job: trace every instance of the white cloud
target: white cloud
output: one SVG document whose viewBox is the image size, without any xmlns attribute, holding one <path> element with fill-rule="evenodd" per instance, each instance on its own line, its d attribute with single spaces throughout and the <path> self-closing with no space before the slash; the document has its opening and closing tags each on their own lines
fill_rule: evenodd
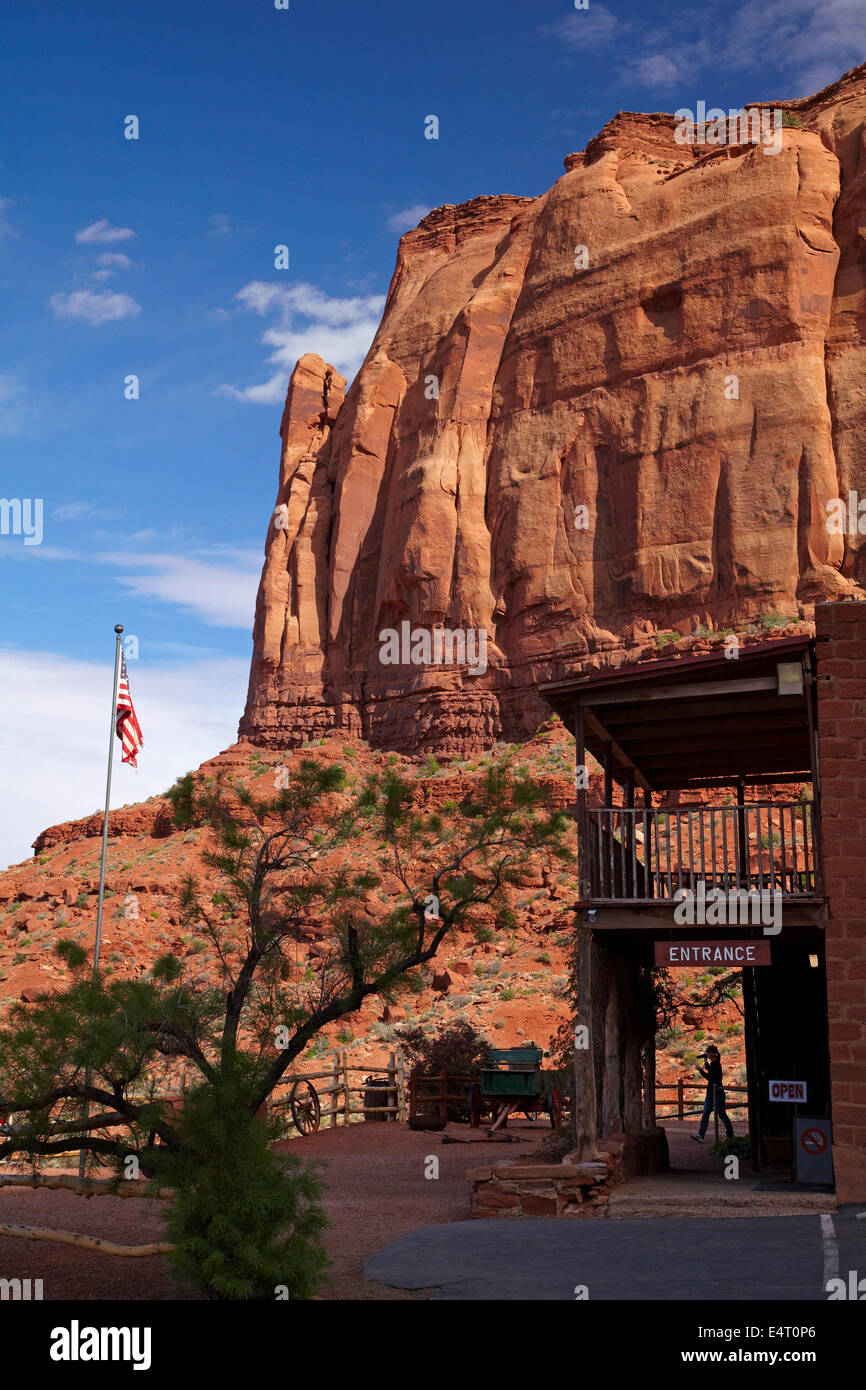
<svg viewBox="0 0 866 1390">
<path fill-rule="evenodd" d="M 127 573 L 118 575 L 119 581 L 133 594 L 176 605 L 212 626 L 252 630 L 256 593 L 262 565 L 262 554 L 257 551 L 224 551 L 190 554 L 118 552 L 96 556 L 97 561 L 126 569 Z"/>
<path fill-rule="evenodd" d="M 764 73 L 769 54 L 774 68 L 783 74 L 784 89 L 776 92 L 759 91 L 744 94 L 744 101 L 807 96 L 832 82 L 845 71 L 863 61 L 862 36 L 866 27 L 866 0 L 762 0 L 761 4 L 745 0 L 736 8 L 727 9 L 722 19 L 708 30 L 703 9 L 683 7 L 665 16 L 663 53 L 659 52 L 660 23 L 656 17 L 622 21 L 593 0 L 588 10 L 575 13 L 543 27 L 540 34 L 576 54 L 613 47 L 619 77 L 649 88 L 669 88 L 675 83 L 689 82 L 692 97 L 719 106 L 707 80 L 710 73 Z"/>
<path fill-rule="evenodd" d="M 76 244 L 93 244 L 112 243 L 133 238 L 136 234 L 132 229 L 115 227 L 111 226 L 107 219 L 102 219 L 81 229 L 76 233 L 75 240 Z"/>
<path fill-rule="evenodd" d="M 117 270 L 127 270 L 131 268 L 132 264 L 130 258 L 123 253 L 110 253 L 106 252 L 98 255 L 96 261 L 99 266 Z"/>
<path fill-rule="evenodd" d="M 117 520 L 122 513 L 116 510 L 102 508 L 90 501 L 75 501 L 57 505 L 51 513 L 52 519 L 60 521 L 89 520 Z"/>
<path fill-rule="evenodd" d="M 653 87 L 662 87 L 671 86 L 680 80 L 680 71 L 676 63 L 667 56 L 660 54 L 654 54 L 639 59 L 633 69 L 635 80 L 642 85 Z"/>
<path fill-rule="evenodd" d="M 332 298 L 313 285 L 303 283 L 291 286 L 255 281 L 245 286 L 235 297 L 246 309 L 262 316 L 274 314 L 278 322 L 263 333 L 262 342 L 273 349 L 266 360 L 280 369 L 263 382 L 246 388 L 222 385 L 217 393 L 249 403 L 278 404 L 284 397 L 289 377 L 298 358 L 307 352 L 314 352 L 333 364 L 349 379 L 353 376 L 365 357 L 378 326 L 385 300 L 385 295 L 367 295 L 348 298 Z"/>
<path fill-rule="evenodd" d="M 234 231 L 232 215 L 221 213 L 217 213 L 210 217 L 208 235 L 218 237 L 230 237 Z"/>
<path fill-rule="evenodd" d="M 632 27 L 629 21 L 621 20 L 602 5 L 593 1 L 588 10 L 569 15 L 541 28 L 542 36 L 555 39 L 570 51 L 587 51 L 604 47 L 621 38 Z"/>
<path fill-rule="evenodd" d="M 0 866 L 20 861 L 32 854 L 31 845 L 39 832 L 52 824 L 90 814 L 104 804 L 107 732 L 113 652 L 109 641 L 104 663 L 85 662 L 52 653 L 5 649 L 0 654 L 0 763 L 3 767 L 6 795 L 0 799 Z M 175 779 L 234 742 L 244 702 L 249 669 L 246 661 L 225 658 L 164 663 L 149 662 L 143 649 L 140 662 L 129 661 L 130 686 L 144 737 L 138 772 L 114 759 L 112 807 L 132 803 L 164 791 Z"/>
<path fill-rule="evenodd" d="M 391 231 L 400 234 L 415 227 L 419 221 L 432 210 L 427 204 L 417 204 L 397 212 L 388 218 L 387 225 Z"/>
<path fill-rule="evenodd" d="M 116 292 L 97 292 L 89 290 L 79 290 L 67 294 L 57 293 L 51 297 L 50 307 L 57 317 L 84 321 L 96 326 L 137 316 L 140 312 L 140 305 L 127 294 Z"/>
</svg>

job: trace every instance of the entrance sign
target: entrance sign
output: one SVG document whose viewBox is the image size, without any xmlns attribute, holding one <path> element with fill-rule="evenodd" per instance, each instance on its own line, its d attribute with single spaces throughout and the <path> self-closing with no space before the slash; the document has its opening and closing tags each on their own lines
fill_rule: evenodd
<svg viewBox="0 0 866 1390">
<path fill-rule="evenodd" d="M 807 1085 L 805 1081 L 790 1080 L 786 1081 L 772 1080 L 769 1083 L 769 1101 L 781 1102 L 804 1103 L 807 1099 Z"/>
<path fill-rule="evenodd" d="M 770 942 L 766 940 L 741 940 L 722 939 L 706 941 L 654 941 L 655 966 L 674 967 L 690 967 L 707 965 L 752 966 L 771 964 L 771 951 Z"/>
<path fill-rule="evenodd" d="M 832 1140 L 832 1122 L 824 1117 L 814 1117 L 798 1115 L 795 1124 L 795 1177 L 797 1182 L 808 1183 L 833 1184 Z"/>
</svg>

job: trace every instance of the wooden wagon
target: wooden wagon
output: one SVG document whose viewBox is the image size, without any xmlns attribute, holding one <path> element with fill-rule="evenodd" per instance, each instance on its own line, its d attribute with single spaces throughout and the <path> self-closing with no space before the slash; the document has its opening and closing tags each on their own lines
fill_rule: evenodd
<svg viewBox="0 0 866 1390">
<path fill-rule="evenodd" d="M 557 1128 L 561 1122 L 563 1109 L 561 1096 L 554 1077 L 542 1071 L 543 1050 L 530 1043 L 522 1047 L 492 1050 L 488 1065 L 481 1069 L 479 1082 L 474 1084 L 470 1097 L 471 1124 L 476 1127 L 480 1124 L 481 1111 L 485 1108 L 493 1109 L 495 1117 L 490 1133 L 507 1125 L 508 1116 L 519 1111 L 531 1118 L 542 1112 L 549 1115 L 552 1128 Z"/>
</svg>

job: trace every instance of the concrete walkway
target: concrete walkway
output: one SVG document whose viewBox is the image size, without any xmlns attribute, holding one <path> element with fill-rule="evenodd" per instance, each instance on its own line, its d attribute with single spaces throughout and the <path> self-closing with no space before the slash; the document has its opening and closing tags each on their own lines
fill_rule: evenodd
<svg viewBox="0 0 866 1390">
<path fill-rule="evenodd" d="M 866 1221 L 855 1220 L 859 1208 L 845 1208 L 830 1217 L 831 1232 L 819 1215 L 719 1219 L 564 1220 L 542 1219 L 470 1221 L 422 1228 L 403 1237 L 365 1263 L 364 1276 L 401 1289 L 428 1290 L 432 1298 L 454 1300 L 573 1300 L 581 1295 L 593 1300 L 767 1300 L 826 1301 L 825 1280 L 837 1271 L 860 1270 L 866 1275 Z"/>
</svg>

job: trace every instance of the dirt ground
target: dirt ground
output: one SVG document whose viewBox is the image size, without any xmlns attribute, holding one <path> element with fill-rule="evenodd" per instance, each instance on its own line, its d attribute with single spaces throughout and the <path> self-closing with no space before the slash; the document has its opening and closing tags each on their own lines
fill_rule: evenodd
<svg viewBox="0 0 866 1390">
<path fill-rule="evenodd" d="M 363 1278 L 362 1265 L 392 1241 L 420 1227 L 469 1219 L 469 1189 L 465 1170 L 481 1163 L 530 1155 L 550 1131 L 547 1121 L 512 1120 L 506 1141 L 487 1141 L 484 1132 L 453 1124 L 443 1133 L 416 1133 L 401 1124 L 369 1123 L 329 1129 L 290 1144 L 291 1150 L 319 1166 L 325 1189 L 323 1203 L 330 1223 L 324 1242 L 331 1262 L 321 1298 L 341 1301 L 425 1299 L 426 1293 L 388 1288 Z M 776 1214 L 833 1209 L 834 1199 L 784 1189 L 772 1194 L 753 1190 L 756 1177 L 744 1162 L 741 1183 L 724 1183 L 719 1158 L 711 1154 L 712 1130 L 704 1147 L 690 1142 L 697 1121 L 666 1121 L 673 1172 L 629 1181 L 617 1190 L 609 1216 L 696 1215 L 710 1216 Z M 0 1236 L 0 1278 L 42 1278 L 45 1300 L 186 1300 L 194 1296 L 172 1281 L 163 1257 L 126 1258 L 19 1238 Z M 0 1222 L 51 1226 L 110 1238 L 128 1244 L 146 1243 L 160 1238 L 160 1218 L 154 1202 L 106 1197 L 84 1199 L 72 1193 L 0 1189 Z M 745 1129 L 744 1121 L 735 1122 L 738 1133 Z"/>
<path fill-rule="evenodd" d="M 361 1265 L 388 1243 L 418 1227 L 469 1218 L 469 1188 L 464 1171 L 475 1164 L 531 1152 L 550 1128 L 547 1122 L 518 1119 L 508 1131 L 522 1142 L 485 1142 L 482 1131 L 472 1132 L 465 1126 L 450 1126 L 447 1132 L 475 1142 L 443 1143 L 442 1133 L 416 1133 L 401 1125 L 369 1123 L 323 1131 L 291 1144 L 292 1151 L 319 1164 L 325 1184 L 324 1204 L 330 1224 L 324 1241 L 332 1264 L 320 1295 L 327 1300 L 413 1299 L 425 1295 L 390 1289 L 363 1279 Z M 194 1296 L 171 1280 L 164 1257 L 121 1257 L 44 1242 L 0 1235 L 0 1278 L 42 1278 L 45 1300 L 176 1300 Z M 143 1244 L 160 1238 L 159 1204 L 142 1200 L 101 1197 L 86 1199 L 69 1192 L 0 1188 L 0 1222 L 48 1226 L 100 1236 L 127 1244 Z M 429 1156 L 438 1159 L 439 1178 L 425 1177 Z"/>
</svg>

